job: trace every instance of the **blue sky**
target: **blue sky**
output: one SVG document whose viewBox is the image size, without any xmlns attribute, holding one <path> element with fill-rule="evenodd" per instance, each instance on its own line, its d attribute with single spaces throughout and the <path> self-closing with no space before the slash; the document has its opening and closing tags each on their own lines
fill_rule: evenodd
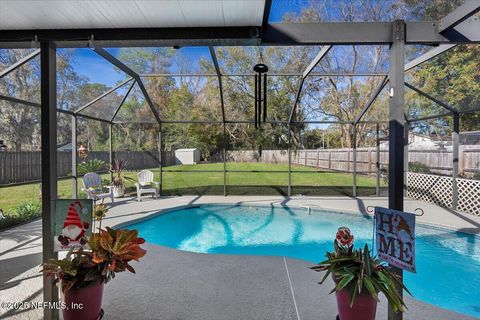
<svg viewBox="0 0 480 320">
<path fill-rule="evenodd" d="M 90 49 L 75 49 L 75 60 L 73 66 L 76 72 L 81 75 L 88 77 L 91 82 L 101 83 L 111 87 L 115 85 L 118 81 L 125 79 L 125 75 L 112 67 L 113 66 Z M 309 5 L 309 0 L 273 0 L 269 20 L 271 22 L 280 22 L 286 12 L 300 13 L 302 8 Z M 198 61 L 203 57 L 209 57 L 208 47 L 190 47 L 185 49 L 182 49 L 183 53 L 188 60 L 193 62 Z M 116 57 L 119 53 L 119 48 L 111 48 L 107 50 Z M 176 72 L 175 67 L 170 71 Z"/>
</svg>

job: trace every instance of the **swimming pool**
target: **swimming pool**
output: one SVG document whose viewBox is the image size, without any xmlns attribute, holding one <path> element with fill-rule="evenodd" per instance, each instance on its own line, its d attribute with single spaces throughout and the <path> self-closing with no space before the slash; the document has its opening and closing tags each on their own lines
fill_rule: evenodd
<svg viewBox="0 0 480 320">
<path fill-rule="evenodd" d="M 209 204 L 184 208 L 157 215 L 145 220 L 125 226 L 130 229 L 138 229 L 141 236 L 152 243 L 191 252 L 283 256 L 306 260 L 314 263 L 324 260 L 325 252 L 333 250 L 333 240 L 338 226 L 348 226 L 355 236 L 355 247 L 363 246 L 366 242 L 371 246 L 373 219 L 357 214 L 312 209 L 276 206 L 213 205 Z M 432 227 L 417 225 L 416 232 L 416 256 L 417 274 L 405 272 L 405 281 L 415 298 L 437 306 L 480 318 L 480 238 L 470 235 Z"/>
</svg>

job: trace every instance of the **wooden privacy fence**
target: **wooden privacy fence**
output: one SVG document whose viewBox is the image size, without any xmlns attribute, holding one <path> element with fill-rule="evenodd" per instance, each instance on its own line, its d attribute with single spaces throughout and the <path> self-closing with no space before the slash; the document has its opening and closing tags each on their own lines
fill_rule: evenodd
<svg viewBox="0 0 480 320">
<path fill-rule="evenodd" d="M 0 153 L 0 185 L 20 183 L 41 180 L 41 151 L 33 151 L 31 152 L 10 152 Z M 116 151 L 113 158 L 128 160 L 128 170 L 135 170 L 158 167 L 158 151 Z M 57 156 L 57 173 L 59 177 L 67 177 L 71 175 L 72 169 L 72 156 L 71 152 L 58 151 Z M 97 159 L 109 162 L 109 152 L 105 151 L 91 151 L 86 160 Z M 174 162 L 171 151 L 163 153 L 164 163 L 170 163 Z"/>
<path fill-rule="evenodd" d="M 299 150 L 292 150 L 291 154 L 292 164 L 297 165 L 344 172 L 353 172 L 354 164 L 354 153 L 353 149 L 303 149 Z M 434 173 L 445 175 L 452 175 L 453 161 L 453 151 L 431 150 L 408 150 L 408 162 L 419 162 L 424 164 Z M 256 151 L 227 151 L 227 161 L 238 162 L 250 162 L 277 163 L 288 164 L 288 154 L 287 150 L 262 150 L 261 155 Z M 480 171 L 480 146 L 460 146 L 459 155 L 459 172 L 468 177 Z M 375 173 L 377 160 L 377 148 L 356 148 L 356 165 L 357 173 Z M 388 149 L 383 148 L 379 150 L 379 163 L 381 167 L 388 167 Z"/>
</svg>

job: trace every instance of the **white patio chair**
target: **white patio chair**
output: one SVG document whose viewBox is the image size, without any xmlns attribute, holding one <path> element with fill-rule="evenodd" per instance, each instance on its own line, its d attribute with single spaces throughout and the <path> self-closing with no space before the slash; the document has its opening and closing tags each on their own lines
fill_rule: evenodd
<svg viewBox="0 0 480 320">
<path fill-rule="evenodd" d="M 102 181 L 101 176 L 95 173 L 91 172 L 86 174 L 82 177 L 82 181 L 84 186 L 81 190 L 87 194 L 87 198 L 95 201 L 101 199 L 110 198 L 112 203 L 114 202 L 113 186 L 102 186 Z M 108 192 L 103 192 L 105 191 L 104 187 L 108 188 Z"/>
<path fill-rule="evenodd" d="M 137 174 L 138 180 L 137 184 L 136 182 L 135 184 L 137 189 L 137 201 L 140 201 L 142 193 L 143 194 L 148 194 L 150 193 L 155 195 L 155 198 L 158 198 L 159 192 L 159 182 L 157 182 L 153 181 L 154 177 L 154 173 L 148 170 L 143 170 Z"/>
</svg>

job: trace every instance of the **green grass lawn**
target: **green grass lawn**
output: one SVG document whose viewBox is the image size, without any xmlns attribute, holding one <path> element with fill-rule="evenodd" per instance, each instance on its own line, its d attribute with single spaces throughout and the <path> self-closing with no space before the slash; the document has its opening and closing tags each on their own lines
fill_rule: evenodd
<svg viewBox="0 0 480 320">
<path fill-rule="evenodd" d="M 164 195 L 197 194 L 223 194 L 223 182 L 224 176 L 223 172 L 191 172 L 197 170 L 223 170 L 223 163 L 170 166 L 164 168 L 162 189 Z M 292 166 L 292 171 L 301 171 L 306 173 L 292 173 L 292 195 L 352 195 L 352 175 L 347 173 L 315 173 L 316 169 L 297 166 Z M 288 173 L 264 172 L 256 172 L 252 173 L 246 172 L 228 172 L 227 177 L 227 194 L 232 195 L 286 195 L 288 186 Z M 21 185 L 0 187 L 0 208 L 6 213 L 10 212 L 20 203 L 40 199 L 40 183 L 35 183 Z M 227 163 L 227 170 L 281 171 L 288 170 L 288 165 L 278 164 L 246 163 Z M 370 195 L 375 193 L 375 181 L 374 177 L 357 176 L 358 195 Z M 70 198 L 72 191 L 72 179 L 63 179 L 58 181 L 58 197 L 63 198 Z M 134 182 L 127 182 L 127 192 L 134 192 Z M 159 179 L 159 169 L 155 167 L 153 171 L 157 180 Z M 128 172 L 127 176 L 136 179 L 136 172 Z M 110 177 L 108 173 L 101 176 L 108 181 Z M 180 170 L 183 172 L 167 172 L 170 170 Z"/>
</svg>

